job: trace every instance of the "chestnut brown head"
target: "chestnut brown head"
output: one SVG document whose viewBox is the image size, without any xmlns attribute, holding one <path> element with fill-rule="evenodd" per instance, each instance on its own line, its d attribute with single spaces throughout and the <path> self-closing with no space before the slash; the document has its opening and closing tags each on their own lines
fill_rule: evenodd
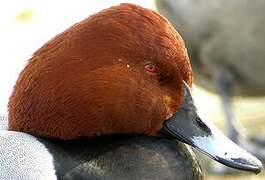
<svg viewBox="0 0 265 180">
<path fill-rule="evenodd" d="M 192 85 L 192 73 L 184 43 L 181 37 L 167 20 L 155 12 L 135 5 L 127 4 L 122 4 L 102 11 L 76 24 L 54 38 L 47 43 L 35 53 L 19 76 L 9 101 L 9 129 L 27 132 L 35 135 L 67 139 L 72 139 L 82 136 L 92 136 L 113 133 L 130 133 L 155 134 L 162 126 L 164 120 L 178 110 L 183 94 L 183 80 Z"/>
</svg>

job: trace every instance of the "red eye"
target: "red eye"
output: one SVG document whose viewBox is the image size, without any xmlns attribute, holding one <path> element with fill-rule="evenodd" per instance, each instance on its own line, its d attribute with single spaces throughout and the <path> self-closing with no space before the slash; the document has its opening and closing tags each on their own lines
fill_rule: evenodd
<svg viewBox="0 0 265 180">
<path fill-rule="evenodd" d="M 151 63 L 148 63 L 144 65 L 144 69 L 150 73 L 156 74 L 158 70 L 157 69 L 156 65 L 155 65 Z"/>
</svg>

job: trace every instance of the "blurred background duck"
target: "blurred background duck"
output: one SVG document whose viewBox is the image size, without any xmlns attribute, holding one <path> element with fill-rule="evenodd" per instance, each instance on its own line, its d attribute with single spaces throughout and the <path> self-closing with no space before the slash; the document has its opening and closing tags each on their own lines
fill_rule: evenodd
<svg viewBox="0 0 265 180">
<path fill-rule="evenodd" d="M 238 144 L 254 154 L 265 162 L 265 139 L 260 132 L 258 137 L 248 137 L 242 131 L 242 127 L 236 119 L 231 103 L 233 96 L 261 97 L 265 95 L 265 63 L 264 59 L 265 55 L 265 36 L 264 32 L 265 22 L 264 14 L 265 2 L 261 0 L 252 0 L 254 1 L 240 0 L 231 1 L 223 0 L 167 0 L 163 1 L 157 0 L 156 4 L 159 12 L 169 18 L 172 23 L 176 25 L 177 30 L 181 33 L 186 41 L 187 47 L 195 74 L 195 83 L 206 89 L 219 94 L 222 100 L 228 137 Z"/>
</svg>

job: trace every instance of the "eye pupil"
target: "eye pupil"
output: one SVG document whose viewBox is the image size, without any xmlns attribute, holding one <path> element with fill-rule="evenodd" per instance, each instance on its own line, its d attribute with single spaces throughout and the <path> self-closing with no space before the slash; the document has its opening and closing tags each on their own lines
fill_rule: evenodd
<svg viewBox="0 0 265 180">
<path fill-rule="evenodd" d="M 157 69 L 155 65 L 151 63 L 147 63 L 144 67 L 146 71 L 153 73 L 157 73 Z"/>
<path fill-rule="evenodd" d="M 153 65 L 149 65 L 148 69 L 149 68 L 151 70 L 155 67 L 151 66 Z"/>
</svg>

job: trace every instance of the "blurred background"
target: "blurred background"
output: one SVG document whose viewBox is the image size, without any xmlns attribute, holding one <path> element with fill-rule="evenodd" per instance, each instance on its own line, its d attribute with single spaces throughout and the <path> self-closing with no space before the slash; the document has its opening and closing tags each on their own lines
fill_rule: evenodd
<svg viewBox="0 0 265 180">
<path fill-rule="evenodd" d="M 265 54 L 265 3 L 261 0 L 248 1 L 244 0 L 171 0 L 152 1 L 132 0 L 128 1 L 112 0 L 107 1 L 101 0 L 70 0 L 66 1 L 52 0 L 41 1 L 29 0 L 11 0 L 0 2 L 0 80 L 0 115 L 6 115 L 8 99 L 19 73 L 33 53 L 47 41 L 73 24 L 102 9 L 124 2 L 133 3 L 159 11 L 162 15 L 167 16 L 181 34 L 186 42 L 195 74 L 195 84 L 193 88 L 194 98 L 200 113 L 207 117 L 226 133 L 229 132 L 229 121 L 224 111 L 225 97 L 228 97 L 229 107 L 233 108 L 232 119 L 238 119 L 244 128 L 242 133 L 246 136 L 254 135 L 261 138 L 262 146 L 262 135 L 265 131 L 265 62 L 263 58 Z M 265 179 L 264 172 L 259 175 L 245 174 L 240 174 L 220 176 L 210 173 L 209 158 L 199 155 L 208 180 L 221 179 Z M 224 87 L 218 90 L 218 83 L 223 82 L 221 78 L 232 80 L 224 83 Z M 223 78 L 222 74 L 229 75 Z M 209 74 L 215 74 L 212 78 Z"/>
</svg>

